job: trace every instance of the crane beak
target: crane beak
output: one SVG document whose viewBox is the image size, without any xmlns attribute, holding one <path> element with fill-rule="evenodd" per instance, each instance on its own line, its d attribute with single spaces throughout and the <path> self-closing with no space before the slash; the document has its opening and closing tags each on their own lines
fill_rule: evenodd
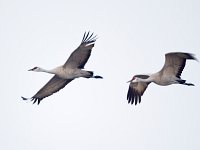
<svg viewBox="0 0 200 150">
<path fill-rule="evenodd" d="M 29 69 L 28 71 L 33 71 L 33 69 Z"/>
</svg>

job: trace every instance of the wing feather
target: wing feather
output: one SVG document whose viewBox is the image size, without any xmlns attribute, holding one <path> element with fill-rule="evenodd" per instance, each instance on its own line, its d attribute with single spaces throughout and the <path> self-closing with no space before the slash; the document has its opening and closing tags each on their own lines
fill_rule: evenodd
<svg viewBox="0 0 200 150">
<path fill-rule="evenodd" d="M 127 92 L 127 97 L 128 103 L 134 104 L 135 101 L 135 105 L 138 105 L 136 104 L 141 102 L 141 97 L 147 88 L 150 83 L 140 82 L 132 83 L 132 81 L 129 85 L 128 94 Z"/>
<path fill-rule="evenodd" d="M 76 68 L 83 69 L 89 58 L 91 54 L 91 51 L 94 46 L 94 44 L 96 40 L 96 36 L 93 36 L 93 32 L 90 36 L 90 32 L 87 33 L 85 32 L 81 43 L 79 47 L 77 49 L 73 51 L 68 59 L 64 65 L 64 67 Z"/>
<path fill-rule="evenodd" d="M 56 92 L 57 92 L 61 89 L 65 87 L 68 83 L 72 81 L 74 79 L 64 79 L 60 78 L 55 75 L 39 90 L 31 99 L 33 102 L 34 103 L 38 102 L 37 103 L 39 104 L 42 99 L 51 95 Z"/>
<path fill-rule="evenodd" d="M 194 55 L 189 53 L 175 52 L 171 52 L 173 53 L 169 53 L 165 54 L 165 63 L 161 71 L 162 72 L 165 74 L 167 74 L 167 73 L 175 75 L 178 78 L 180 78 L 183 70 L 186 64 L 186 60 L 189 59 L 197 60 L 194 56 Z"/>
</svg>

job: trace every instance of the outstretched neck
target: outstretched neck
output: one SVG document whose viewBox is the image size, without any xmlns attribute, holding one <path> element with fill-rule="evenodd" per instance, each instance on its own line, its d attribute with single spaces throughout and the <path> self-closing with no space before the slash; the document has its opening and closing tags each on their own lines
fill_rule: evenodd
<svg viewBox="0 0 200 150">
<path fill-rule="evenodd" d="M 146 79 L 138 78 L 137 81 L 142 82 L 153 82 L 153 79 L 150 77 Z"/>
<path fill-rule="evenodd" d="M 149 77 L 145 79 L 143 78 L 139 78 L 139 76 L 136 80 L 136 82 L 146 82 L 144 83 L 150 82 L 154 82 L 154 73 L 153 75 L 149 75 Z"/>
<path fill-rule="evenodd" d="M 45 72 L 51 74 L 57 74 L 57 73 L 56 69 L 46 70 L 48 69 L 38 68 L 37 72 Z"/>
</svg>

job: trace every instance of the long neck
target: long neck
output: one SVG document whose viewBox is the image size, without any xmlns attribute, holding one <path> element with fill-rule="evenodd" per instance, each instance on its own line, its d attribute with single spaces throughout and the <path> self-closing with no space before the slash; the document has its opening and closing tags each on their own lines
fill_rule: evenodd
<svg viewBox="0 0 200 150">
<path fill-rule="evenodd" d="M 157 84 L 159 84 L 156 82 L 159 82 L 160 78 L 160 73 L 158 72 L 150 75 L 149 74 L 149 78 L 145 79 L 140 79 L 142 78 L 138 79 L 142 82 L 142 81 L 145 82 L 153 82 Z"/>
<path fill-rule="evenodd" d="M 56 69 L 46 70 L 48 69 L 38 68 L 40 69 L 36 72 L 44 72 L 52 74 L 57 74 L 57 73 Z"/>
<path fill-rule="evenodd" d="M 137 81 L 142 82 L 153 82 L 153 79 L 150 77 L 146 79 L 138 78 Z"/>
<path fill-rule="evenodd" d="M 155 78 L 156 74 L 152 74 L 150 75 L 149 76 L 149 77 L 145 79 L 141 78 L 138 77 L 136 81 L 137 82 L 147 82 L 145 83 L 150 82 L 154 82 L 155 80 Z"/>
</svg>

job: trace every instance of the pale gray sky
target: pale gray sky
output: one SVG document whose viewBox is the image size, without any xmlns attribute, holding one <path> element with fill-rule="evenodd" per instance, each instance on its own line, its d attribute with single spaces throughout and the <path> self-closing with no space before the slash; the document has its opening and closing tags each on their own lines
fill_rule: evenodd
<svg viewBox="0 0 200 150">
<path fill-rule="evenodd" d="M 64 150 L 68 149 L 73 150 L 134 150 L 169 150 L 173 149 L 180 150 L 200 150 L 200 100 L 199 83 L 200 71 L 199 62 L 189 60 L 181 77 L 196 85 L 195 87 L 176 85 L 161 87 L 154 84 L 150 85 L 142 98 L 142 103 L 136 106 L 127 104 L 126 97 L 128 86 L 126 82 L 134 75 L 140 73 L 154 73 L 163 67 L 165 53 L 176 51 L 188 52 L 196 54 L 197 58 L 200 58 L 200 2 L 196 0 L 126 0 L 122 1 L 110 0 L 103 0 L 99 1 L 85 0 L 62 1 L 40 0 L 29 1 L 21 0 L 0 0 L 0 57 L 1 71 L 0 138 L 0 149 L 7 150 Z M 85 67 L 88 70 L 94 70 L 96 74 L 104 76 L 104 80 L 86 79 L 77 79 L 55 94 L 43 100 L 39 106 L 21 100 L 20 96 L 31 97 L 51 78 L 50 74 L 29 72 L 27 70 L 35 66 L 51 69 L 64 63 L 70 54 L 80 43 L 84 32 L 89 30 L 95 32 L 99 37 L 88 62 Z"/>
</svg>

